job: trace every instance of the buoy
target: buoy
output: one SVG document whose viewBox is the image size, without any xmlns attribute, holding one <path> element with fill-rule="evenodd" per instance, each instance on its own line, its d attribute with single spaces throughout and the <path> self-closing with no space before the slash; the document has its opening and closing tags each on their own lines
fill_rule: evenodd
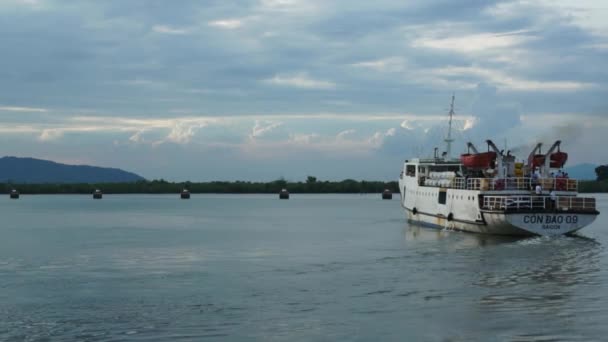
<svg viewBox="0 0 608 342">
<path fill-rule="evenodd" d="M 97 189 L 96 189 L 93 194 L 93 199 L 102 199 L 103 194 L 101 190 Z"/>
<path fill-rule="evenodd" d="M 289 199 L 289 193 L 286 189 L 282 189 L 279 194 L 279 198 L 282 199 Z"/>
<path fill-rule="evenodd" d="M 385 189 L 382 193 L 382 199 L 385 200 L 391 200 L 392 198 L 392 193 L 389 189 Z"/>
<path fill-rule="evenodd" d="M 12 191 L 11 189 L 10 195 L 9 195 L 11 199 L 19 199 L 20 194 L 19 193 L 17 190 L 13 189 Z"/>
<path fill-rule="evenodd" d="M 190 198 L 190 194 L 189 190 L 185 189 L 183 189 L 180 195 L 180 198 L 183 199 L 188 199 Z"/>
</svg>

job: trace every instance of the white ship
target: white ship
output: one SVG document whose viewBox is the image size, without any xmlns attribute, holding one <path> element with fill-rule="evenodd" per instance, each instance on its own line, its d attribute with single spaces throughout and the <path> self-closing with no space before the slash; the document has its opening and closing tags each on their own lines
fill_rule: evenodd
<svg viewBox="0 0 608 342">
<path fill-rule="evenodd" d="M 432 227 L 479 233 L 506 235 L 555 235 L 570 234 L 592 223 L 598 215 L 595 198 L 578 196 L 578 182 L 561 172 L 568 155 L 560 150 L 560 141 L 555 142 L 544 154 L 540 153 L 543 144 L 538 144 L 530 154 L 527 163 L 517 163 L 515 157 L 509 152 L 500 151 L 491 140 L 487 140 L 488 151 L 480 153 L 472 143 L 468 143 L 469 153 L 451 159 L 451 131 L 454 112 L 454 97 L 452 97 L 448 134 L 446 140 L 447 150 L 439 156 L 436 148 L 434 158 L 405 160 L 399 181 L 401 204 L 409 221 Z"/>
</svg>

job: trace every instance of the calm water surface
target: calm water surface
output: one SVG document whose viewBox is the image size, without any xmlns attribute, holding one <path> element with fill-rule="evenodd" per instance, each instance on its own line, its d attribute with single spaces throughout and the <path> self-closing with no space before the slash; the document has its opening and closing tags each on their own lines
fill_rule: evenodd
<svg viewBox="0 0 608 342">
<path fill-rule="evenodd" d="M 107 195 L 99 202 L 87 196 L 23 196 L 18 200 L 0 198 L 0 341 L 168 341 L 172 340 L 285 341 L 392 341 L 415 340 L 444 341 L 583 341 L 608 339 L 608 196 L 598 195 L 598 207 L 604 214 L 576 237 L 512 239 L 407 226 L 398 200 L 382 201 L 379 195 L 293 195 L 289 201 L 279 201 L 275 195 L 195 195 L 189 200 L 179 200 L 177 196 L 129 195 Z"/>
</svg>

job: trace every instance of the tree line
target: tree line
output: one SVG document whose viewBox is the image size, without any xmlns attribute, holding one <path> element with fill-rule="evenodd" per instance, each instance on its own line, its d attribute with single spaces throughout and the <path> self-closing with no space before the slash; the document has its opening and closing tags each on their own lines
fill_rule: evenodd
<svg viewBox="0 0 608 342">
<path fill-rule="evenodd" d="M 608 165 L 601 165 L 595 168 L 595 172 L 597 177 L 595 181 L 579 181 L 579 187 L 578 185 L 579 192 L 584 193 L 604 193 L 608 192 Z"/>
<path fill-rule="evenodd" d="M 193 193 L 236 193 L 240 194 L 253 193 L 278 193 L 282 189 L 286 189 L 292 193 L 379 193 L 386 189 L 398 193 L 398 184 L 395 180 L 390 182 L 374 181 L 359 181 L 351 179 L 347 179 L 340 181 L 318 181 L 314 176 L 310 176 L 303 182 L 292 182 L 282 179 L 269 182 L 260 182 L 238 181 L 231 182 L 225 181 L 199 182 L 169 182 L 163 179 L 148 181 L 140 181 L 129 183 L 106 183 L 90 184 L 86 183 L 78 184 L 69 183 L 51 184 L 12 184 L 8 182 L 0 185 L 0 192 L 7 193 L 14 189 L 23 194 L 90 194 L 97 189 L 107 194 L 163 194 L 178 193 L 185 189 Z"/>
</svg>

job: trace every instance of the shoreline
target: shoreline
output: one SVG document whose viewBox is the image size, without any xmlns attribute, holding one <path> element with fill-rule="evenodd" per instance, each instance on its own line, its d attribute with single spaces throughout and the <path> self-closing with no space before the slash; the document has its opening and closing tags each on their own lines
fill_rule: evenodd
<svg viewBox="0 0 608 342">
<path fill-rule="evenodd" d="M 348 179 L 341 181 L 318 181 L 313 178 L 303 182 L 290 182 L 283 180 L 268 182 L 249 182 L 245 181 L 227 182 L 219 181 L 194 183 L 196 182 L 183 182 L 175 183 L 162 180 L 142 181 L 131 183 L 63 183 L 59 184 L 53 183 L 34 184 L 26 183 L 0 183 L 0 193 L 9 194 L 12 189 L 16 189 L 21 194 L 26 195 L 91 195 L 96 189 L 100 189 L 104 194 L 179 194 L 184 189 L 188 189 L 191 194 L 278 194 L 282 189 L 286 189 L 293 194 L 367 194 L 382 193 L 386 188 L 394 194 L 398 194 L 399 190 L 397 181 L 386 182 L 382 181 L 359 181 Z M 579 181 L 578 193 L 608 193 L 608 181 Z"/>
</svg>

